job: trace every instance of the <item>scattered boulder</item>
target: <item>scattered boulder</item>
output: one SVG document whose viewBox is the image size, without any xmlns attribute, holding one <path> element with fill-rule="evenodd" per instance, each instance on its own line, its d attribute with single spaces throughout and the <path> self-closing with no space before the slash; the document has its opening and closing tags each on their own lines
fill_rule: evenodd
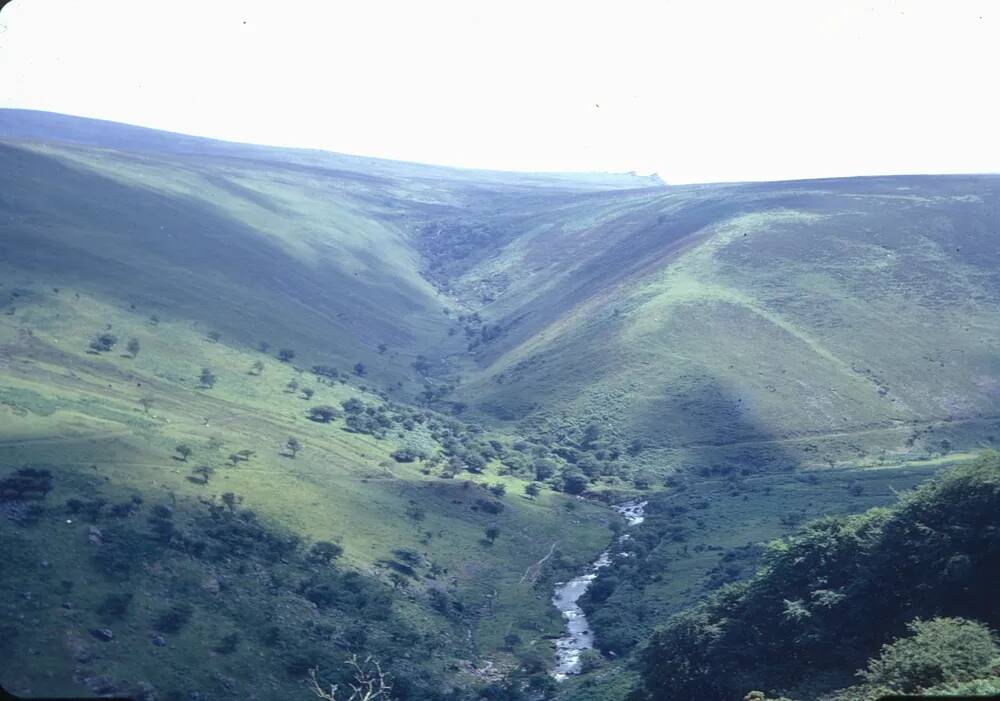
<svg viewBox="0 0 1000 701">
<path fill-rule="evenodd" d="M 228 691 L 232 691 L 236 686 L 236 679 L 220 672 L 219 672 L 214 675 L 216 680 Z"/>
<path fill-rule="evenodd" d="M 154 634 L 151 641 L 154 646 L 161 647 L 166 646 L 166 640 L 162 635 L 158 634 Z"/>
<path fill-rule="evenodd" d="M 90 631 L 91 635 L 97 639 L 102 641 L 107 642 L 111 641 L 114 637 L 112 630 L 108 628 L 95 628 Z"/>
<path fill-rule="evenodd" d="M 120 690 L 111 678 L 102 675 L 83 678 L 83 683 L 96 694 L 102 696 L 114 695 Z"/>
</svg>

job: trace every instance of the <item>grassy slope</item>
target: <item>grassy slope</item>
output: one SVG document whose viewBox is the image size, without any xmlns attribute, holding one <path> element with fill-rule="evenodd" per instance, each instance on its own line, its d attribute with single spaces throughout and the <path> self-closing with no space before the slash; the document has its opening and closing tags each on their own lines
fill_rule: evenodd
<svg viewBox="0 0 1000 701">
<path fill-rule="evenodd" d="M 889 461 L 975 447 L 997 432 L 998 266 L 1000 247 L 993 230 L 999 182 L 991 177 L 904 177 L 620 190 L 627 181 L 535 177 L 453 170 L 322 154 L 178 139 L 153 132 L 153 151 L 129 154 L 79 146 L 46 146 L 14 151 L 6 203 L 16 234 L 5 243 L 5 260 L 20 268 L 52 269 L 67 245 L 77 247 L 80 282 L 103 292 L 218 328 L 245 345 L 264 339 L 343 368 L 365 361 L 376 384 L 411 398 L 421 387 L 410 366 L 418 354 L 444 360 L 465 379 L 457 395 L 483 420 L 547 419 L 579 425 L 596 419 L 625 443 L 637 437 L 649 447 L 637 460 L 651 470 L 716 463 L 803 466 Z M 444 257 L 465 237 L 476 241 L 470 255 L 441 262 L 432 286 L 419 274 L 429 266 L 425 227 L 454 228 L 443 240 Z M 474 311 L 503 331 L 468 354 L 454 316 Z M 146 148 L 150 138 L 91 128 L 82 138 Z"/>
<path fill-rule="evenodd" d="M 451 637 L 432 666 L 497 654 L 507 633 L 518 630 L 528 646 L 559 630 L 560 618 L 548 603 L 549 591 L 522 583 L 523 573 L 557 543 L 567 562 L 583 564 L 608 541 L 607 512 L 585 504 L 568 513 L 559 494 L 524 500 L 521 480 L 497 477 L 492 467 L 480 479 L 509 485 L 508 508 L 495 518 L 472 508 L 482 492 L 387 460 L 404 436 L 383 441 L 305 420 L 306 402 L 283 389 L 291 377 L 318 390 L 312 404 L 331 403 L 359 395 L 378 403 L 356 385 L 414 381 L 410 363 L 419 353 L 447 350 L 445 299 L 421 277 L 413 248 L 395 222 L 401 196 L 423 202 L 454 197 L 431 182 L 399 182 L 227 157 L 125 152 L 70 145 L 20 142 L 3 148 L 0 334 L 0 470 L 30 465 L 52 468 L 57 483 L 40 525 L 23 531 L 0 522 L 20 545 L 51 563 L 45 571 L 28 562 L 3 581 L 8 601 L 29 590 L 35 597 L 9 611 L 20 631 L 18 651 L 4 661 L 5 675 L 18 671 L 12 690 L 80 692 L 69 680 L 72 651 L 60 642 L 99 623 L 92 608 L 110 588 L 92 576 L 74 590 L 75 613 L 58 617 L 59 582 L 87 571 L 90 552 L 75 545 L 85 540 L 86 525 L 63 526 L 62 501 L 96 489 L 110 501 L 141 493 L 148 503 L 171 499 L 195 510 L 198 498 L 233 490 L 264 519 L 309 540 L 335 539 L 345 547 L 344 565 L 385 579 L 387 571 L 377 564 L 402 547 L 417 550 L 447 571 L 449 591 L 466 604 L 468 631 L 437 617 L 427 605 L 425 584 L 416 584 L 398 606 L 405 618 Z M 116 653 L 98 660 L 113 678 L 171 683 L 212 641 L 151 651 L 148 641 L 152 605 L 144 605 L 140 619 L 117 631 Z M 321 385 L 272 358 L 279 346 L 298 350 L 297 366 L 326 362 L 344 370 L 363 359 L 371 377 L 349 386 Z M 248 674 L 260 649 L 251 642 L 224 663 L 236 678 Z M 114 353 L 97 356 L 85 353 L 90 338 L 106 329 L 121 339 Z M 193 484 L 185 478 L 194 463 L 219 468 L 208 487 Z M 237 449 L 254 449 L 259 457 L 236 468 L 224 468 L 226 454 Z M 287 435 L 298 436 L 305 448 L 294 461 L 278 454 Z M 200 368 L 209 366 L 220 378 L 213 390 L 196 389 Z M 172 448 L 183 441 L 196 449 L 189 466 L 172 459 Z M 134 360 L 120 355 L 126 338 L 138 337 L 142 350 Z M 164 596 L 152 580 L 139 582 L 142 601 Z M 503 534 L 490 548 L 481 543 L 484 527 L 497 524 Z M 272 357 L 251 350 L 260 339 L 272 342 Z M 260 378 L 247 374 L 253 361 L 266 362 Z M 414 506 L 426 513 L 418 524 L 406 515 Z M 137 401 L 144 396 L 155 401 L 147 414 Z M 222 333 L 218 343 L 206 338 L 210 330 Z"/>
<path fill-rule="evenodd" d="M 297 350 L 305 361 L 321 362 L 347 369 L 364 358 L 384 387 L 405 378 L 411 360 L 445 333 L 444 301 L 417 273 L 413 253 L 394 226 L 368 214 L 381 206 L 368 200 L 390 189 L 391 184 L 363 178 L 332 178 L 310 173 L 290 172 L 258 163 L 31 145 L 5 149 L 4 202 L 8 214 L 3 260 L 8 269 L 49 275 L 161 318 L 198 321 L 206 331 L 219 330 L 230 341 L 253 347 L 261 340 Z M 385 343 L 392 352 L 370 362 L 379 343 Z"/>
<path fill-rule="evenodd" d="M 637 436 L 652 448 L 642 458 L 651 466 L 753 461 L 773 464 L 781 453 L 789 466 L 861 461 L 868 464 L 974 446 L 996 432 L 1000 391 L 996 341 L 1000 320 L 1000 242 L 994 229 L 999 180 L 988 177 L 901 177 L 895 178 L 684 188 L 638 198 L 621 210 L 616 204 L 560 211 L 465 276 L 464 284 L 505 271 L 521 271 L 516 285 L 480 313 L 511 330 L 480 353 L 481 370 L 461 391 L 485 414 L 503 417 L 565 417 L 578 424 L 595 419 L 627 439 Z"/>
<path fill-rule="evenodd" d="M 597 419 L 623 445 L 636 436 L 648 446 L 634 462 L 659 473 L 682 467 L 888 465 L 985 443 L 997 430 L 997 243 L 994 226 L 996 178 L 900 178 L 652 189 L 648 181 L 607 177 L 522 176 L 435 168 L 316 153 L 178 141 L 174 134 L 151 146 L 149 136 L 88 131 L 89 145 L 9 140 L 0 146 L 0 303 L 0 467 L 50 464 L 57 475 L 56 505 L 97 478 L 116 495 L 139 489 L 194 505 L 197 496 L 235 490 L 261 515 L 310 539 L 340 537 L 348 566 L 385 576 L 376 563 L 397 548 L 415 548 L 446 567 L 473 613 L 472 649 L 461 631 L 433 616 L 418 589 L 403 615 L 449 637 L 445 657 L 496 653 L 506 632 L 519 629 L 529 643 L 559 628 L 546 591 L 523 586 L 520 576 L 557 541 L 570 561 L 585 562 L 607 542 L 606 512 L 583 505 L 567 517 L 563 498 L 547 492 L 537 503 L 519 497 L 524 483 L 506 477 L 509 491 L 500 540 L 490 549 L 478 542 L 491 519 L 469 508 L 473 493 L 409 467 L 381 465 L 402 438 L 381 441 L 304 420 L 305 402 L 281 390 L 295 371 L 273 359 L 273 348 L 293 347 L 298 365 L 366 363 L 371 378 L 355 381 L 411 398 L 421 385 L 410 365 L 418 355 L 443 359 L 466 377 L 457 394 L 498 431 L 510 430 L 496 419 L 548 419 L 578 425 Z M 452 226 L 480 237 L 471 256 L 445 261 L 433 286 L 419 273 L 428 266 L 425 226 Z M 232 449 L 256 449 L 255 462 L 219 471 L 207 488 L 193 485 L 169 451 L 181 439 L 218 467 Z M 62 573 L 80 570 L 88 554 L 51 534 L 59 519 L 54 510 L 35 531 L 18 531 Z M 703 534 L 727 545 L 745 542 L 745 525 L 760 519 L 763 538 L 775 528 L 774 504 L 766 500 Z M 121 340 L 134 335 L 143 343 L 138 359 L 86 355 L 87 341 L 108 324 Z M 504 331 L 468 354 L 454 317 L 473 310 Z M 32 648 L 64 635 L 58 618 L 48 615 L 32 634 Z M 333 403 L 361 392 L 357 387 L 316 385 L 315 403 Z M 277 454 L 287 434 L 297 435 L 306 447 L 294 461 Z M 216 390 L 195 390 L 198 371 L 207 365 L 220 377 Z M 41 570 L 30 567 L 7 587 L 20 593 Z M 232 659 L 236 672 L 253 668 L 253 646 Z M 682 590 L 644 592 L 655 609 Z M 42 689 L 53 680 L 32 672 L 17 684 Z M 121 632 L 124 645 L 145 639 L 148 629 Z M 415 504 L 428 514 L 419 526 L 405 516 Z M 257 358 L 268 365 L 260 378 L 246 373 Z M 271 359 L 252 350 L 262 339 L 272 343 Z M 136 402 L 141 396 L 155 397 L 148 416 Z M 700 563 L 684 588 L 696 593 Z M 50 670 L 69 664 L 64 656 L 48 660 Z M 185 661 L 165 651 L 175 670 Z M 95 624 L 81 612 L 78 629 Z"/>
<path fill-rule="evenodd" d="M 565 499 L 550 493 L 536 501 L 517 496 L 524 484 L 509 478 L 508 508 L 496 518 L 470 509 L 481 490 L 423 475 L 415 465 L 399 465 L 386 458 L 403 438 L 379 439 L 343 431 L 341 419 L 327 426 L 308 421 L 303 414 L 310 403 L 283 389 L 290 377 L 318 390 L 311 403 L 332 403 L 357 395 L 369 403 L 378 399 L 349 385 L 319 385 L 278 361 L 268 361 L 261 377 L 248 375 L 247 368 L 262 355 L 208 341 L 191 323 L 163 322 L 153 327 L 142 315 L 113 307 L 68 288 L 34 287 L 30 294 L 22 282 L 17 311 L 0 317 L 0 357 L 4 366 L 0 392 L 0 471 L 26 465 L 51 467 L 58 485 L 39 526 L 21 531 L 5 521 L 0 527 L 29 541 L 39 560 L 48 560 L 52 567 L 43 573 L 35 563 L 3 580 L 7 593 L 33 591 L 55 609 L 59 604 L 56 583 L 87 573 L 90 552 L 74 544 L 85 541 L 86 524 L 65 525 L 60 503 L 92 490 L 87 481 L 106 482 L 100 489 L 110 500 L 141 492 L 148 503 L 176 499 L 182 504 L 194 504 L 198 498 L 233 490 L 266 521 L 278 524 L 308 540 L 333 539 L 344 544 L 344 565 L 385 577 L 377 563 L 399 548 L 413 548 L 444 568 L 454 593 L 472 609 L 472 639 L 462 630 L 450 630 L 452 648 L 445 655 L 471 659 L 496 652 L 511 629 L 531 639 L 559 630 L 559 619 L 549 605 L 547 592 L 520 583 L 524 571 L 547 553 L 554 539 L 568 558 L 582 563 L 607 541 L 606 514 L 584 503 L 569 516 L 560 506 Z M 73 691 L 62 673 L 48 680 L 44 672 L 68 668 L 70 652 L 59 643 L 64 636 L 98 624 L 89 608 L 109 588 L 90 577 L 72 597 L 79 611 L 68 624 L 60 616 L 42 615 L 33 631 L 22 631 L 20 654 L 40 648 L 52 657 L 28 660 L 15 654 L 4 663 L 9 674 L 20 668 L 13 690 Z M 137 624 L 118 632 L 121 646 L 134 652 L 112 656 L 108 669 L 117 678 L 136 679 L 136 670 L 151 665 L 147 627 Z M 108 323 L 116 334 L 140 337 L 142 350 L 134 360 L 114 352 L 96 357 L 83 352 L 93 330 Z M 417 604 L 402 603 L 407 616 L 429 629 L 450 628 L 426 609 L 424 585 L 417 583 L 411 596 Z M 167 671 L 176 675 L 190 652 L 177 645 L 159 653 Z M 219 469 L 207 487 L 193 484 L 185 478 L 194 464 L 207 464 Z M 214 390 L 195 390 L 198 369 L 210 365 L 220 378 Z M 253 449 L 259 456 L 237 467 L 225 467 L 225 456 L 238 449 Z M 305 446 L 296 459 L 280 456 L 282 442 L 292 434 Z M 258 650 L 252 645 L 225 662 L 226 669 L 239 670 Z M 499 524 L 503 536 L 490 548 L 480 543 L 484 527 Z M 187 464 L 172 458 L 173 447 L 183 440 L 195 449 Z M 425 519 L 415 524 L 405 512 L 414 505 L 425 510 Z M 144 395 L 155 399 L 147 414 L 137 402 Z M 577 524 L 571 532 L 564 529 L 568 518 Z M 491 470 L 481 480 L 497 481 Z"/>
</svg>

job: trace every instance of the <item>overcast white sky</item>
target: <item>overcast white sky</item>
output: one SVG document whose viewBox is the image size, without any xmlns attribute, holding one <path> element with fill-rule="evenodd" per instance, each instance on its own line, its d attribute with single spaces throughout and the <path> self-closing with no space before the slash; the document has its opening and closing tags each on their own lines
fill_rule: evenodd
<svg viewBox="0 0 1000 701">
<path fill-rule="evenodd" d="M 894 173 L 1000 172 L 998 69 L 1000 65 L 1000 7 L 993 2 L 945 0 L 902 2 L 833 0 L 624 2 L 493 1 L 332 2 L 196 0 L 15 0 L 0 13 L 0 106 L 50 110 L 233 140 L 316 148 L 405 160 L 512 170 L 655 171 L 672 183 Z"/>
</svg>

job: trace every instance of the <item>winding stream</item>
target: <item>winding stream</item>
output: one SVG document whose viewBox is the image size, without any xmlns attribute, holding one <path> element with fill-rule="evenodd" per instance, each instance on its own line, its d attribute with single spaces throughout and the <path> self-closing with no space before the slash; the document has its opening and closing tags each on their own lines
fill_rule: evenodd
<svg viewBox="0 0 1000 701">
<path fill-rule="evenodd" d="M 580 670 L 580 657 L 583 652 L 594 647 L 594 637 L 584 613 L 577 603 L 596 577 L 598 570 L 611 564 L 611 555 L 606 549 L 595 562 L 591 564 L 586 573 L 567 582 L 557 583 L 552 601 L 567 620 L 567 633 L 556 640 L 556 663 L 552 673 L 554 678 L 561 681 L 571 675 L 578 674 Z M 630 527 L 641 524 L 644 520 L 644 511 L 647 501 L 631 501 L 612 507 L 623 516 Z M 619 539 L 629 537 L 623 534 Z"/>
</svg>

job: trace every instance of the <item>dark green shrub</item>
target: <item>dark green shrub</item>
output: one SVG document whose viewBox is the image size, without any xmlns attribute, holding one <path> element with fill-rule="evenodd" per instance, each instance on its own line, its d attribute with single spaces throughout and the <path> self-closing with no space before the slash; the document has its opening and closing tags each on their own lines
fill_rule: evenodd
<svg viewBox="0 0 1000 701">
<path fill-rule="evenodd" d="M 339 544 L 327 541 L 318 541 L 311 546 L 306 556 L 306 560 L 313 563 L 322 564 L 328 564 L 333 560 L 341 556 L 343 549 Z"/>
<path fill-rule="evenodd" d="M 879 657 L 870 661 L 866 669 L 859 673 L 869 684 L 890 689 L 895 692 L 914 693 L 937 685 L 967 681 L 990 675 L 993 661 L 1000 656 L 1000 649 L 988 628 L 981 623 L 960 618 L 938 618 L 925 621 L 915 620 L 908 625 L 910 635 L 883 646 Z"/>
<path fill-rule="evenodd" d="M 328 423 L 339 415 L 334 407 L 326 405 L 321 405 L 319 406 L 312 407 L 305 413 L 310 420 L 320 423 Z"/>
<path fill-rule="evenodd" d="M 154 621 L 154 626 L 156 630 L 165 633 L 177 633 L 189 622 L 193 614 L 194 610 L 192 606 L 185 602 L 180 602 L 171 606 L 159 614 Z"/>
<path fill-rule="evenodd" d="M 123 593 L 113 593 L 108 595 L 97 608 L 97 612 L 104 620 L 115 620 L 123 618 L 127 613 L 134 596 L 130 591 Z"/>
</svg>

